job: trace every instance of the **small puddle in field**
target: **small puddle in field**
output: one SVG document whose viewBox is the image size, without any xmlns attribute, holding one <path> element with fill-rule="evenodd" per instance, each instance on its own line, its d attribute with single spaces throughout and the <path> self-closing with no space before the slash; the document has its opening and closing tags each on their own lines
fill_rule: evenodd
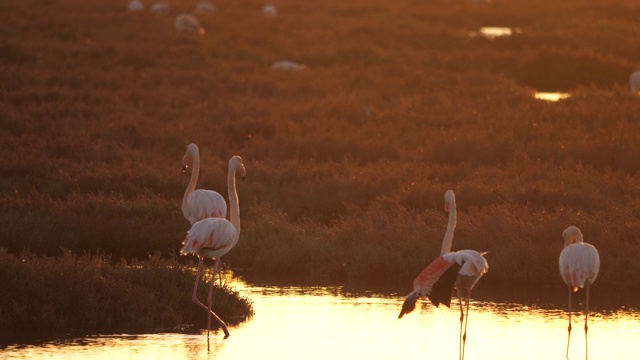
<svg viewBox="0 0 640 360">
<path fill-rule="evenodd" d="M 559 92 L 543 92 L 537 91 L 533 93 L 535 99 L 551 102 L 557 102 L 568 98 L 571 96 L 569 93 Z"/>
<path fill-rule="evenodd" d="M 490 39 L 494 39 L 498 37 L 503 37 L 510 36 L 514 34 L 521 33 L 521 29 L 517 28 L 503 27 L 498 27 L 489 26 L 485 27 L 482 27 L 478 30 L 470 31 L 468 35 L 473 38 L 481 36 Z"/>
</svg>

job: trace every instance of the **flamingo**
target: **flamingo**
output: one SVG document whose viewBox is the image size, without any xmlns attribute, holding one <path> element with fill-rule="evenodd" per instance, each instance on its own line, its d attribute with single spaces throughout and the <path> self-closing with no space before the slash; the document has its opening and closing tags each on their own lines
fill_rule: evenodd
<svg viewBox="0 0 640 360">
<path fill-rule="evenodd" d="M 190 159 L 192 160 L 193 168 L 190 180 L 185 192 L 182 203 L 182 212 L 186 219 L 193 225 L 198 221 L 208 217 L 225 218 L 227 211 L 227 206 L 225 200 L 218 192 L 211 190 L 207 190 L 201 189 L 195 190 L 195 188 L 199 173 L 199 151 L 197 145 L 192 143 L 187 146 L 186 152 L 182 159 L 183 171 L 186 171 Z M 220 273 L 220 282 L 222 285 L 222 279 Z"/>
<path fill-rule="evenodd" d="M 174 25 L 177 30 L 181 32 L 196 32 L 201 35 L 205 34 L 205 30 L 196 17 L 190 14 L 179 14 L 176 18 Z"/>
<path fill-rule="evenodd" d="M 216 12 L 216 7 L 212 2 L 208 1 L 199 1 L 196 5 L 194 12 L 202 14 L 211 14 Z"/>
<path fill-rule="evenodd" d="M 197 145 L 192 143 L 188 145 L 182 160 L 183 169 L 185 172 L 189 164 L 189 160 L 192 160 L 193 168 L 190 180 L 183 197 L 182 206 L 182 212 L 186 219 L 193 225 L 198 221 L 209 217 L 226 218 L 227 206 L 223 197 L 216 191 L 200 189 L 195 189 L 199 174 L 199 169 L 200 165 L 199 158 L 199 151 Z"/>
<path fill-rule="evenodd" d="M 157 15 L 164 15 L 169 13 L 169 6 L 168 2 L 164 1 L 160 1 L 153 3 L 150 8 L 151 12 Z"/>
<path fill-rule="evenodd" d="M 127 8 L 127 10 L 131 12 L 136 12 L 144 10 L 144 4 L 139 0 L 132 0 L 128 3 Z"/>
<path fill-rule="evenodd" d="M 582 233 L 576 226 L 570 226 L 564 230 L 563 235 L 565 244 L 559 258 L 559 269 L 562 277 L 568 288 L 568 307 L 569 317 L 568 336 L 566 354 L 566 358 L 569 359 L 569 345 L 571 330 L 571 304 L 572 292 L 576 292 L 580 288 L 584 288 L 586 292 L 585 311 L 585 323 L 584 327 L 585 335 L 585 355 L 588 359 L 588 341 L 587 343 L 589 294 L 590 285 L 594 283 L 599 273 L 600 261 L 598 251 L 593 245 L 584 242 Z"/>
<path fill-rule="evenodd" d="M 240 231 L 240 220 L 239 203 L 235 181 L 236 171 L 243 179 L 247 172 L 240 156 L 234 156 L 229 160 L 228 181 L 228 188 L 230 203 L 230 221 L 223 218 L 205 218 L 195 223 L 188 232 L 180 251 L 181 255 L 195 254 L 199 258 L 192 298 L 194 303 L 208 312 L 207 339 L 209 335 L 212 315 L 221 326 L 225 334 L 225 339 L 230 336 L 226 324 L 211 310 L 212 302 L 212 291 L 216 273 L 220 271 L 221 262 L 220 258 L 231 250 L 238 243 Z M 211 258 L 215 260 L 212 277 L 210 282 L 206 307 L 197 297 L 198 284 L 203 272 L 203 258 Z"/>
<path fill-rule="evenodd" d="M 288 60 L 281 60 L 274 62 L 271 67 L 274 70 L 279 70 L 290 71 L 294 72 L 306 69 L 308 67 L 305 65 L 301 64 Z"/>
<path fill-rule="evenodd" d="M 268 4 L 263 7 L 263 15 L 267 17 L 272 17 L 277 15 L 277 8 L 272 4 Z"/>
<path fill-rule="evenodd" d="M 464 350 L 466 342 L 470 295 L 474 286 L 478 281 L 488 270 L 488 264 L 484 256 L 486 252 L 480 252 L 473 250 L 462 250 L 451 252 L 453 237 L 456 224 L 456 209 L 455 196 L 453 190 L 448 190 L 445 194 L 445 211 L 449 211 L 449 220 L 443 241 L 440 255 L 419 274 L 413 282 L 414 290 L 406 297 L 398 318 L 401 318 L 414 310 L 419 297 L 428 297 L 437 308 L 441 303 L 450 308 L 452 291 L 455 286 L 460 307 L 460 320 L 459 349 L 460 359 L 464 359 Z M 466 290 L 466 317 L 462 302 L 462 290 Z M 463 319 L 464 321 L 464 334 L 463 331 Z"/>
<path fill-rule="evenodd" d="M 629 77 L 629 87 L 630 91 L 632 94 L 636 94 L 640 88 L 640 70 L 635 70 L 637 71 L 632 72 Z"/>
</svg>

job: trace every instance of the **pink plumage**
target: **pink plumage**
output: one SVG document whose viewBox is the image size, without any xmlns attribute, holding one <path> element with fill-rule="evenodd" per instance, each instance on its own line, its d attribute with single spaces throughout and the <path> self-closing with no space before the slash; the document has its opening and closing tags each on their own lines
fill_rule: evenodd
<svg viewBox="0 0 640 360">
<path fill-rule="evenodd" d="M 189 194 L 186 202 L 187 212 L 184 216 L 193 224 L 200 220 L 211 217 L 220 218 L 226 218 L 227 206 L 223 197 L 217 192 L 210 190 L 198 189 Z"/>
<path fill-rule="evenodd" d="M 574 291 L 584 287 L 587 282 L 590 284 L 594 282 L 598 276 L 600 263 L 598 251 L 593 245 L 582 242 L 567 245 L 561 253 L 559 261 L 559 267 L 562 278 L 567 285 L 572 287 Z"/>
<path fill-rule="evenodd" d="M 584 327 L 585 335 L 585 353 L 588 358 L 588 346 L 587 335 L 588 331 L 589 297 L 590 286 L 594 283 L 599 273 L 600 261 L 597 249 L 592 245 L 584 242 L 582 233 L 576 226 L 570 226 L 564 230 L 563 235 L 565 243 L 559 258 L 559 268 L 561 276 L 568 287 L 568 307 L 569 321 L 566 354 L 567 360 L 569 357 L 569 349 L 571 329 L 572 301 L 572 292 L 576 292 L 580 288 L 585 288 L 585 323 Z"/>
<path fill-rule="evenodd" d="M 181 255 L 197 254 L 201 251 L 206 252 L 205 258 L 219 258 L 228 252 L 238 241 L 238 231 L 228 220 L 217 218 L 206 218 L 197 222 L 192 226 L 183 242 L 183 246 L 180 251 Z"/>
<path fill-rule="evenodd" d="M 427 296 L 431 294 L 432 288 L 436 281 L 438 281 L 442 275 L 446 270 L 450 268 L 453 262 L 448 261 L 442 256 L 437 258 L 430 264 L 415 278 L 413 283 L 414 291 L 416 291 L 422 296 Z"/>
<path fill-rule="evenodd" d="M 212 190 L 199 189 L 195 189 L 199 174 L 200 163 L 199 160 L 199 150 L 196 144 L 189 144 L 182 160 L 183 169 L 188 169 L 190 159 L 193 167 L 190 180 L 183 197 L 182 206 L 182 211 L 184 216 L 192 225 L 201 220 L 210 217 L 225 218 L 227 214 L 227 205 L 225 200 L 222 195 Z"/>
</svg>

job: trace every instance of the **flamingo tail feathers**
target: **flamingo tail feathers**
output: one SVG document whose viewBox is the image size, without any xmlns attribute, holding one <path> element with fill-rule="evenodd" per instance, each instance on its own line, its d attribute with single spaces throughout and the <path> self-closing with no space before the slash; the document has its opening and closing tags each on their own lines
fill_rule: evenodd
<svg viewBox="0 0 640 360">
<path fill-rule="evenodd" d="M 415 309 L 417 300 L 419 296 L 418 297 L 418 293 L 414 291 L 407 296 L 402 306 L 401 312 L 400 313 L 398 317 L 399 319 L 403 317 L 403 315 L 407 314 L 411 312 Z"/>
</svg>

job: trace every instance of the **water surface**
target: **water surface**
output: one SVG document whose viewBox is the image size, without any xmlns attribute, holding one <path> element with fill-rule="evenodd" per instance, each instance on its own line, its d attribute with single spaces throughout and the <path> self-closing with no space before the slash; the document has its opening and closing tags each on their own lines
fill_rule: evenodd
<svg viewBox="0 0 640 360">
<path fill-rule="evenodd" d="M 521 33 L 521 30 L 519 28 L 501 27 L 490 26 L 486 26 L 480 28 L 476 31 L 469 32 L 469 37 L 476 37 L 481 36 L 490 39 L 494 39 L 500 37 L 507 37 L 512 35 L 515 33 Z"/>
<path fill-rule="evenodd" d="M 417 310 L 401 319 L 397 318 L 403 300 L 403 296 L 357 295 L 340 288 L 251 286 L 234 279 L 233 286 L 253 300 L 256 316 L 243 323 L 229 328 L 231 336 L 225 340 L 221 331 L 212 334 L 208 351 L 206 334 L 160 333 L 156 334 L 95 336 L 61 340 L 29 345 L 11 345 L 0 352 L 0 359 L 172 359 L 331 359 L 398 359 L 405 358 L 458 359 L 459 310 L 458 306 L 434 308 L 423 301 Z M 466 359 L 532 359 L 564 359 L 567 331 L 567 317 L 564 311 L 548 304 L 544 306 L 480 301 L 473 301 L 469 318 Z M 589 319 L 589 359 L 635 359 L 640 351 L 640 314 L 634 310 L 605 309 L 592 312 Z M 584 314 L 575 313 L 573 325 L 571 359 L 584 359 Z"/>
<path fill-rule="evenodd" d="M 569 93 L 559 92 L 545 92 L 538 91 L 534 92 L 534 97 L 539 100 L 542 100 L 552 102 L 557 102 L 568 98 L 571 96 Z"/>
</svg>

